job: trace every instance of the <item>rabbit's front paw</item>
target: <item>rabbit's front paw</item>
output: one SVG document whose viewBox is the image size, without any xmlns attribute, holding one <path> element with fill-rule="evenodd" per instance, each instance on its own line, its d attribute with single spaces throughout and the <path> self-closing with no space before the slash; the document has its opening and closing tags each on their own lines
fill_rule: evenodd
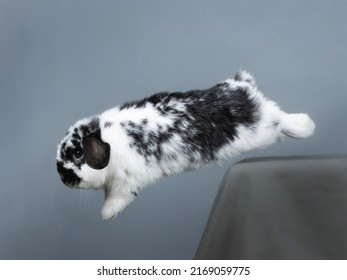
<svg viewBox="0 0 347 280">
<path fill-rule="evenodd" d="M 102 220 L 105 221 L 112 219 L 115 219 L 118 214 L 125 208 L 125 204 L 124 201 L 117 199 L 113 199 L 115 200 L 106 200 L 104 204 L 101 212 Z"/>
</svg>

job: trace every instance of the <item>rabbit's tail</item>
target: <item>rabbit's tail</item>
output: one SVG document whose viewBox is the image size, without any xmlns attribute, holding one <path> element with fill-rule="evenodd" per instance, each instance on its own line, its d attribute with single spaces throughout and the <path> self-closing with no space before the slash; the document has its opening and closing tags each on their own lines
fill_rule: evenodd
<svg viewBox="0 0 347 280">
<path fill-rule="evenodd" d="M 282 124 L 282 127 L 281 132 L 285 135 L 292 138 L 305 138 L 311 136 L 314 132 L 315 128 L 315 124 L 311 118 L 306 114 L 301 113 L 297 114 L 286 114 L 286 112 L 283 116 L 281 124 Z"/>
</svg>

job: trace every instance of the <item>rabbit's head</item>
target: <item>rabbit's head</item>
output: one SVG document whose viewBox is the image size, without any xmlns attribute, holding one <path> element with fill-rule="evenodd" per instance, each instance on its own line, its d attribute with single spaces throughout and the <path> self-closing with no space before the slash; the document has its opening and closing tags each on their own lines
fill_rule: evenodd
<svg viewBox="0 0 347 280">
<path fill-rule="evenodd" d="M 94 117 L 95 118 L 86 118 L 75 123 L 69 130 L 58 146 L 56 158 L 57 162 L 57 169 L 61 179 L 65 185 L 74 188 L 100 188 L 105 184 L 106 172 L 110 157 L 110 145 L 102 140 L 101 130 L 99 123 L 99 119 Z"/>
</svg>

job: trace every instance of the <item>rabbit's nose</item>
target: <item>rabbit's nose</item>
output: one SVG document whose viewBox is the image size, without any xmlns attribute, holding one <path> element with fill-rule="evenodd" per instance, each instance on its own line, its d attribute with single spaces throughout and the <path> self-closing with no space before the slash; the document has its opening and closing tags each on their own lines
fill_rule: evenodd
<svg viewBox="0 0 347 280">
<path fill-rule="evenodd" d="M 75 187 L 79 185 L 81 181 L 81 178 L 75 174 L 75 172 L 71 169 L 65 168 L 61 162 L 57 161 L 57 170 L 61 179 L 63 183 L 69 187 Z"/>
</svg>

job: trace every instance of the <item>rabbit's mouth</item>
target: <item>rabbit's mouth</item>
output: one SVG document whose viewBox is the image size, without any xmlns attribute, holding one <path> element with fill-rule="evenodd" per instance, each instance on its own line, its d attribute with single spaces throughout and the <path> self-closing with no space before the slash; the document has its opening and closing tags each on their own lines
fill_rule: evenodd
<svg viewBox="0 0 347 280">
<path fill-rule="evenodd" d="M 62 181 L 66 186 L 73 188 L 77 188 L 79 184 L 80 184 L 82 179 L 78 176 L 75 173 L 72 169 L 65 168 L 61 162 L 57 161 L 57 170 Z"/>
</svg>

